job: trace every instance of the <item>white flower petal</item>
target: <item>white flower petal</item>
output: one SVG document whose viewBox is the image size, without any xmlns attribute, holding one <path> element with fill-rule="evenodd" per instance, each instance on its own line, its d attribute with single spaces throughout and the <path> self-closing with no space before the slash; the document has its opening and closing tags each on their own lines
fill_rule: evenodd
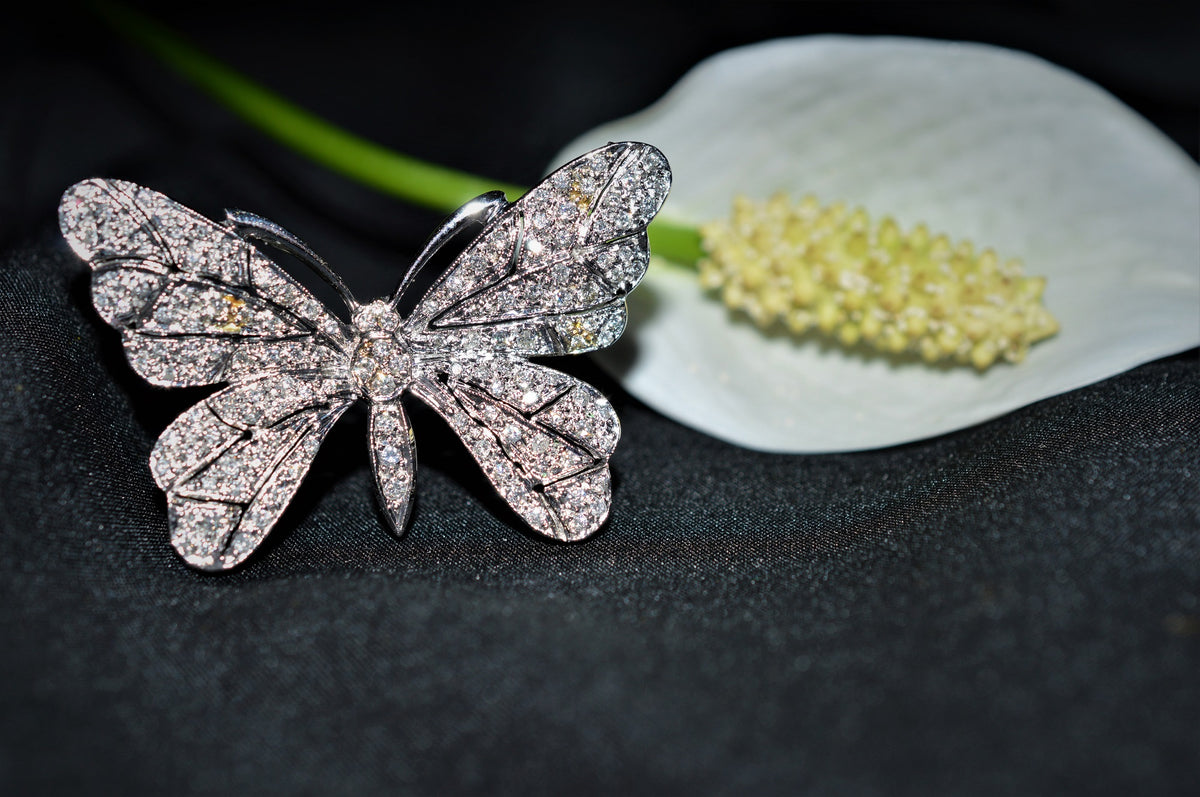
<svg viewBox="0 0 1200 797">
<path fill-rule="evenodd" d="M 701 292 L 692 273 L 657 261 L 631 299 L 632 323 L 621 344 L 600 357 L 633 395 L 676 420 L 736 444 L 768 451 L 813 452 L 863 449 L 907 442 L 964 427 L 1200 343 L 1200 172 L 1190 158 L 1147 122 L 1088 81 L 1028 55 L 981 45 L 884 38 L 815 37 L 768 42 L 723 53 L 700 64 L 658 103 L 638 115 L 606 125 L 572 143 L 557 161 L 610 140 L 643 140 L 659 146 L 671 161 L 675 184 L 664 214 L 692 224 L 727 215 L 737 192 L 762 199 L 779 190 L 862 205 L 876 218 L 890 213 L 906 229 L 917 223 L 1024 260 L 1026 273 L 1049 278 L 1044 302 L 1063 327 L 1057 336 L 1034 346 L 1023 364 L 995 366 L 984 373 L 858 356 L 819 343 L 766 336 Z"/>
</svg>

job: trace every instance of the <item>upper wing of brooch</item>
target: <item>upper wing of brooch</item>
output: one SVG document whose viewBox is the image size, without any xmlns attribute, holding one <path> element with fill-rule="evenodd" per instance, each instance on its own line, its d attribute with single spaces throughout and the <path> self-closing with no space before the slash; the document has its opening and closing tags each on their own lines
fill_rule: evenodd
<svg viewBox="0 0 1200 797">
<path fill-rule="evenodd" d="M 92 179 L 75 184 L 64 193 L 59 210 L 61 230 L 74 251 L 93 267 L 92 298 L 99 315 L 121 332 L 128 359 L 138 373 L 152 383 L 164 386 L 191 386 L 238 381 L 259 373 L 337 365 L 344 338 L 339 322 L 315 297 L 236 233 L 154 191 L 120 180 Z"/>
<path fill-rule="evenodd" d="M 493 219 L 422 299 L 405 322 L 406 335 L 422 352 L 423 373 L 412 385 L 413 392 L 443 416 L 467 446 L 494 487 L 515 512 L 541 534 L 561 540 L 580 540 L 595 532 L 607 517 L 611 501 L 609 462 L 621 430 L 611 404 L 595 389 L 565 374 L 523 361 L 525 357 L 585 352 L 612 344 L 625 329 L 625 296 L 644 276 L 649 256 L 646 227 L 662 205 L 670 185 L 670 171 L 664 156 L 651 145 L 625 142 L 595 150 L 562 167 Z"/>
<path fill-rule="evenodd" d="M 624 330 L 626 315 L 624 297 L 645 274 L 649 255 L 646 228 L 666 198 L 672 176 L 664 155 L 648 144 L 622 142 L 597 149 L 563 166 L 494 218 L 436 282 L 405 321 L 406 336 L 417 345 L 425 344 L 434 349 L 501 351 L 528 357 L 585 352 L 611 345 Z"/>
</svg>

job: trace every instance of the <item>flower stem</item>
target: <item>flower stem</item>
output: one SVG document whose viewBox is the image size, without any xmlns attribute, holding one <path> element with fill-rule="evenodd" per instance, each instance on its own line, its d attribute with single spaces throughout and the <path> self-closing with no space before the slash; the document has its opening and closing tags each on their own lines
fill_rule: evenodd
<svg viewBox="0 0 1200 797">
<path fill-rule="evenodd" d="M 499 182 L 426 162 L 394 151 L 338 127 L 252 81 L 197 48 L 166 27 L 119 3 L 96 2 L 93 7 L 118 33 L 145 49 L 242 119 L 279 142 L 331 170 L 360 183 L 421 206 L 449 214 L 469 199 L 491 190 L 502 190 L 512 200 L 527 191 L 524 187 Z M 651 247 L 655 254 L 694 267 L 702 255 L 699 232 L 693 227 L 660 219 L 650 226 Z"/>
</svg>

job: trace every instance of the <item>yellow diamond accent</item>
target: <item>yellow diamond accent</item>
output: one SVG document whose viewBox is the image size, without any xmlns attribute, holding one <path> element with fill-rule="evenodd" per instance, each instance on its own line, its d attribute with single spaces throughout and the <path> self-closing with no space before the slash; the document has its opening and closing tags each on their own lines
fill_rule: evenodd
<svg viewBox="0 0 1200 797">
<path fill-rule="evenodd" d="M 246 321 L 244 309 L 246 304 L 245 300 L 232 295 L 226 294 L 221 297 L 227 305 L 217 317 L 215 323 L 220 331 L 228 333 L 235 333 L 243 331 L 246 327 Z"/>
</svg>

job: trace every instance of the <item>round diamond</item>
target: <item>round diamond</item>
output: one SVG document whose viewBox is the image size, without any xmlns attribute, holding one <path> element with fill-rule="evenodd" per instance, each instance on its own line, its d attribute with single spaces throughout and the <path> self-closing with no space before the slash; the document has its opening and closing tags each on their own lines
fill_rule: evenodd
<svg viewBox="0 0 1200 797">
<path fill-rule="evenodd" d="M 514 445 L 522 440 L 523 434 L 523 430 L 516 423 L 509 423 L 502 429 L 501 436 L 504 441 L 510 445 Z"/>
<path fill-rule="evenodd" d="M 371 388 L 375 395 L 392 397 L 397 391 L 398 384 L 394 375 L 381 369 L 376 371 L 371 383 Z"/>
<path fill-rule="evenodd" d="M 410 484 L 408 474 L 402 471 L 396 473 L 390 478 L 383 482 L 383 492 L 386 499 L 392 501 L 400 501 L 408 497 L 410 489 Z"/>
<path fill-rule="evenodd" d="M 402 455 L 400 451 L 396 446 L 386 445 L 379 450 L 379 458 L 382 463 L 391 466 L 398 464 L 402 460 Z"/>
<path fill-rule="evenodd" d="M 365 395 L 372 399 L 385 400 L 396 397 L 408 386 L 412 377 L 412 356 L 402 341 L 391 334 L 384 332 L 369 333 L 360 340 L 352 357 L 350 371 Z"/>
<path fill-rule="evenodd" d="M 360 308 L 355 314 L 353 322 L 361 330 L 374 330 L 393 331 L 399 326 L 400 320 L 398 313 L 389 303 L 383 300 L 377 300 Z"/>
<path fill-rule="evenodd" d="M 539 505 L 534 505 L 529 507 L 526 511 L 525 517 L 533 526 L 539 530 L 544 529 L 549 523 L 549 518 L 545 508 Z"/>
<path fill-rule="evenodd" d="M 375 428 L 375 432 L 382 435 L 391 435 L 396 431 L 399 424 L 394 412 L 379 412 L 376 416 L 374 422 Z"/>
</svg>

